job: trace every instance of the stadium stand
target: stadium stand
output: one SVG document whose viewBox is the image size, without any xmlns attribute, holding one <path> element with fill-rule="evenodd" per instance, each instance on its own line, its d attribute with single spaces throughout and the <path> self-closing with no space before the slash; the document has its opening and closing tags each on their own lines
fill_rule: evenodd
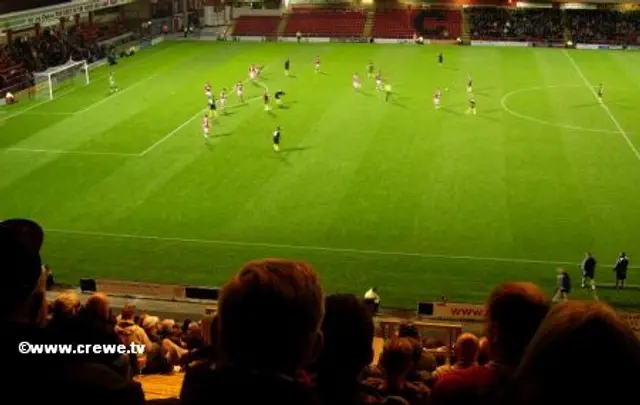
<svg viewBox="0 0 640 405">
<path fill-rule="evenodd" d="M 640 43 L 640 11 L 635 11 L 623 13 L 615 11 L 585 10 L 568 10 L 566 13 L 568 27 L 571 32 L 573 42 L 578 43 L 621 44 L 636 44 Z"/>
<path fill-rule="evenodd" d="M 308 37 L 362 37 L 365 23 L 365 14 L 358 11 L 339 10 L 333 11 L 316 11 L 310 10 L 297 10 L 291 14 L 286 28 L 284 34 L 286 36 L 294 36 L 299 32 Z"/>
<path fill-rule="evenodd" d="M 234 35 L 245 36 L 275 36 L 281 19 L 279 16 L 242 16 L 237 18 L 234 30 Z"/>
<path fill-rule="evenodd" d="M 375 14 L 374 25 L 373 24 L 372 36 L 376 38 L 392 38 L 407 39 L 412 38 L 415 32 L 414 20 L 415 20 L 417 14 L 417 10 L 389 10 L 391 11 L 377 12 Z"/>
<path fill-rule="evenodd" d="M 471 333 L 458 334 L 454 345 L 424 335 L 419 324 L 399 321 L 383 342 L 375 338 L 376 326 L 373 315 L 362 299 L 350 294 L 323 296 L 320 277 L 311 264 L 281 259 L 248 261 L 222 288 L 216 314 L 198 321 L 163 319 L 126 304 L 114 318 L 109 297 L 96 292 L 83 302 L 75 292 L 62 292 L 48 305 L 44 298 L 43 269 L 39 253 L 45 237 L 41 226 L 30 220 L 10 220 L 0 223 L 0 255 L 3 272 L 0 320 L 5 328 L 0 337 L 0 356 L 13 367 L 2 383 L 20 391 L 22 400 L 28 403 L 63 400 L 66 405 L 86 403 L 132 405 L 157 400 L 190 405 L 210 403 L 233 404 L 277 403 L 292 404 L 480 404 L 475 401 L 459 402 L 459 398 L 510 398 L 509 403 L 528 404 L 557 403 L 550 399 L 564 392 L 561 403 L 571 403 L 571 397 L 587 404 L 600 404 L 604 397 L 621 402 L 634 392 L 634 381 L 640 373 L 640 341 L 611 308 L 600 302 L 567 301 L 553 306 L 544 291 L 533 283 L 500 283 L 488 296 L 485 316 L 487 339 L 479 339 Z M 135 344 L 146 349 L 143 355 L 108 351 L 59 356 L 18 356 L 16 348 L 20 342 L 75 345 Z M 593 374 L 593 369 L 621 371 L 600 376 L 598 385 L 589 390 L 562 390 L 568 377 L 578 385 Z M 39 389 L 27 389 L 35 378 Z M 603 350 L 586 351 L 592 345 Z M 488 356 L 479 363 L 478 355 Z"/>
<path fill-rule="evenodd" d="M 524 10 L 501 8 L 466 8 L 466 12 L 471 24 L 471 39 L 481 40 L 539 41 L 563 42 L 564 31 L 562 17 L 562 11 L 558 9 L 528 9 Z"/>
</svg>

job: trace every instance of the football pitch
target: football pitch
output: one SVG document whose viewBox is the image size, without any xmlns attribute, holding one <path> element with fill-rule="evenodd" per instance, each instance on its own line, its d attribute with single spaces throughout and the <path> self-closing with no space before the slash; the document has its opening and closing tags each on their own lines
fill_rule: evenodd
<svg viewBox="0 0 640 405">
<path fill-rule="evenodd" d="M 556 266 L 566 266 L 573 276 L 574 297 L 588 297 L 580 288 L 578 263 L 588 249 L 600 260 L 596 277 L 601 284 L 613 282 L 612 265 L 619 251 L 627 251 L 632 259 L 628 282 L 639 284 L 640 240 L 640 53 L 546 49 L 395 45 L 166 42 L 122 61 L 114 68 L 120 92 L 108 95 L 107 66 L 91 71 L 92 84 L 67 89 L 51 102 L 20 103 L 0 109 L 0 217 L 33 217 L 47 229 L 43 255 L 58 280 L 76 285 L 81 277 L 219 286 L 249 258 L 282 257 L 307 260 L 319 270 L 327 292 L 362 292 L 376 284 L 385 305 L 412 308 L 418 300 L 432 301 L 446 295 L 453 302 L 482 302 L 495 284 L 507 280 L 531 280 L 554 292 Z M 216 96 L 224 86 L 228 94 L 228 111 L 213 120 L 211 145 L 205 145 L 200 125 L 206 104 L 202 86 L 209 80 Z M 600 289 L 600 298 L 620 306 L 640 305 L 640 292 Z M 250 64 L 265 65 L 257 85 L 245 83 L 246 106 L 239 104 L 231 86 L 246 79 Z M 365 74 L 371 60 L 395 92 L 389 103 Z M 265 113 L 261 97 L 263 88 L 286 91 L 283 105 Z M 467 114 L 466 79 L 472 73 L 478 115 Z M 277 125 L 282 128 L 281 153 L 273 152 L 271 134 Z M 350 80 L 356 71 L 364 81 L 361 93 L 353 90 Z M 442 109 L 435 111 L 431 97 L 439 87 L 442 91 Z M 604 82 L 604 103 L 599 103 L 595 93 L 598 83 Z M 285 77 L 283 63 L 290 56 L 292 77 Z M 313 58 L 321 57 L 322 73 L 314 73 Z M 435 55 L 444 51 L 445 63 L 439 67 Z"/>
</svg>

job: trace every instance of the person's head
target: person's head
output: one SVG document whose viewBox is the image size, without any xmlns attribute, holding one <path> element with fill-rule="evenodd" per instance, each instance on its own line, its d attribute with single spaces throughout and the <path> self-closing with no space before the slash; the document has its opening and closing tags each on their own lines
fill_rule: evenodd
<svg viewBox="0 0 640 405">
<path fill-rule="evenodd" d="M 413 362 L 413 348 L 410 339 L 406 338 L 392 338 L 386 342 L 383 351 L 379 360 L 379 366 L 383 369 L 385 374 L 388 379 L 393 379 L 404 378 L 411 369 Z"/>
<path fill-rule="evenodd" d="M 398 331 L 398 337 L 402 337 L 411 338 L 418 340 L 420 340 L 420 334 L 418 329 L 416 325 L 410 322 L 407 322 L 400 325 Z"/>
<path fill-rule="evenodd" d="M 325 313 L 322 325 L 324 344 L 317 363 L 320 380 L 337 379 L 346 379 L 350 381 L 355 381 L 358 375 L 366 365 L 370 364 L 373 358 L 374 323 L 370 312 L 364 303 L 353 294 L 338 294 L 325 297 Z"/>
<path fill-rule="evenodd" d="M 590 258 L 593 257 L 591 252 L 586 252 L 586 258 Z"/>
<path fill-rule="evenodd" d="M 518 364 L 529 342 L 536 332 L 540 324 L 548 312 L 550 305 L 549 299 L 537 285 L 529 282 L 511 282 L 498 285 L 490 294 L 487 302 L 486 325 L 491 359 L 506 365 L 513 366 Z"/>
<path fill-rule="evenodd" d="M 310 361 L 319 353 L 322 342 L 320 327 L 324 312 L 322 289 L 318 275 L 311 265 L 302 262 L 280 259 L 265 259 L 247 262 L 241 269 L 222 289 L 218 307 L 220 348 L 225 361 L 241 366 L 290 373 L 294 372 Z M 257 330 L 261 335 L 261 345 L 256 345 L 255 336 Z"/>
<path fill-rule="evenodd" d="M 122 321 L 132 321 L 134 320 L 135 312 L 135 306 L 132 304 L 125 304 L 125 305 L 122 310 L 120 316 Z"/>
<path fill-rule="evenodd" d="M 78 312 L 81 306 L 80 300 L 77 294 L 73 292 L 66 292 L 62 293 L 55 299 L 51 308 L 53 319 L 73 318 Z"/>
<path fill-rule="evenodd" d="M 620 257 L 625 258 L 626 257 L 626 253 L 625 252 L 621 252 L 620 255 Z"/>
<path fill-rule="evenodd" d="M 46 273 L 43 268 L 39 252 L 43 243 L 44 235 L 42 228 L 33 221 L 21 219 L 11 219 L 0 223 L 0 271 L 3 277 L 0 287 L 0 319 L 8 321 L 15 321 L 41 325 L 46 317 Z"/>
<path fill-rule="evenodd" d="M 479 339 L 477 361 L 479 365 L 484 365 L 488 363 L 489 361 L 489 343 L 487 337 L 483 337 Z"/>
<path fill-rule="evenodd" d="M 98 292 L 91 295 L 87 300 L 84 306 L 84 311 L 97 317 L 105 320 L 109 319 L 111 315 L 110 310 L 109 302 L 107 296 L 103 293 Z"/>
<path fill-rule="evenodd" d="M 556 270 L 557 273 L 560 274 L 564 273 L 565 272 L 564 268 L 560 267 L 559 266 Z"/>
<path fill-rule="evenodd" d="M 552 308 L 532 340 L 514 376 L 514 381 L 510 398 L 512 402 L 524 405 L 577 403 L 582 404 L 623 403 L 634 397 L 637 390 L 637 379 L 640 374 L 640 342 L 630 329 L 608 305 L 598 302 L 573 300 L 556 305 Z"/>
<path fill-rule="evenodd" d="M 470 333 L 462 333 L 457 339 L 455 343 L 455 352 L 456 358 L 458 363 L 465 364 L 469 365 L 475 363 L 477 358 L 479 344 L 478 339 L 474 334 Z"/>
<path fill-rule="evenodd" d="M 144 317 L 142 324 L 143 328 L 148 335 L 153 335 L 159 332 L 160 328 L 160 321 L 159 317 L 150 315 L 148 315 Z"/>
</svg>

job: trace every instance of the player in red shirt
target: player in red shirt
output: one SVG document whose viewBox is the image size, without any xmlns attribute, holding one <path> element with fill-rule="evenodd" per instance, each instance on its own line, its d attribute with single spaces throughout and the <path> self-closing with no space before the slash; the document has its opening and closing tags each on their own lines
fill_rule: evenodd
<svg viewBox="0 0 640 405">
<path fill-rule="evenodd" d="M 356 73 L 355 72 L 352 78 L 352 83 L 354 90 L 358 91 L 361 87 L 360 78 L 358 74 Z"/>
<path fill-rule="evenodd" d="M 207 114 L 205 114 L 203 118 L 202 125 L 203 135 L 205 139 L 205 142 L 209 142 L 210 121 L 210 120 Z"/>
<path fill-rule="evenodd" d="M 227 100 L 226 97 L 226 92 L 224 88 L 223 88 L 220 93 L 220 108 L 223 112 L 225 109 Z"/>
<path fill-rule="evenodd" d="M 438 90 L 434 93 L 433 100 L 433 101 L 435 109 L 440 109 L 441 101 L 441 92 L 442 91 Z"/>
<path fill-rule="evenodd" d="M 237 95 L 240 100 L 241 104 L 242 103 L 246 102 L 244 101 L 243 90 L 244 92 L 243 84 L 240 82 L 238 82 L 235 87 L 235 90 Z"/>
</svg>

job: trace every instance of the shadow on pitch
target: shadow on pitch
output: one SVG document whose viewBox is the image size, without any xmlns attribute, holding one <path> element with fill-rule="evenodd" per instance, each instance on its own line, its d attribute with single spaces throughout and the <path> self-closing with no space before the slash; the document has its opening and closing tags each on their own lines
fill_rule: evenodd
<svg viewBox="0 0 640 405">
<path fill-rule="evenodd" d="M 451 108 L 446 107 L 442 107 L 440 110 L 446 113 L 455 115 L 459 116 L 463 115 L 463 114 L 456 110 Z"/>
<path fill-rule="evenodd" d="M 232 133 L 230 132 L 226 132 L 224 133 L 219 133 L 214 135 L 214 138 L 221 137 L 225 137 L 232 136 Z"/>
<path fill-rule="evenodd" d="M 312 148 L 308 147 L 309 146 L 298 146 L 300 147 L 283 148 L 281 149 L 281 153 L 289 154 L 290 153 L 301 152 Z"/>
</svg>

